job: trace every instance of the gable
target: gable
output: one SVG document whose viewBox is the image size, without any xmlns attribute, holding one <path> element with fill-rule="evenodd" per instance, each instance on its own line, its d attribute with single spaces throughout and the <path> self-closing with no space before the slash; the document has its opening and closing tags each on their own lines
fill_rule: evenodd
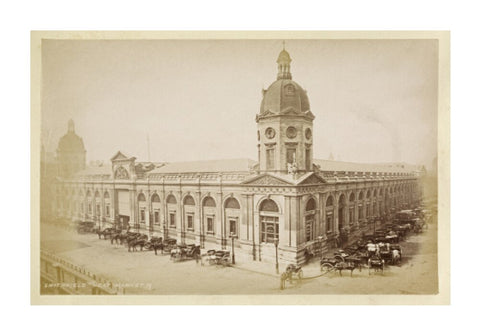
<svg viewBox="0 0 480 335">
<path fill-rule="evenodd" d="M 258 177 L 257 177 L 248 181 L 246 181 L 242 184 L 253 185 L 274 186 L 289 186 L 293 185 L 292 183 L 288 182 L 276 177 L 269 175 L 263 175 Z"/>
<path fill-rule="evenodd" d="M 298 185 L 313 184 L 320 184 L 325 183 L 325 180 L 315 174 L 313 174 L 311 175 L 305 179 L 299 182 Z"/>
<path fill-rule="evenodd" d="M 120 151 L 118 151 L 111 159 L 111 161 L 128 160 L 134 159 L 134 157 L 128 157 Z"/>
</svg>

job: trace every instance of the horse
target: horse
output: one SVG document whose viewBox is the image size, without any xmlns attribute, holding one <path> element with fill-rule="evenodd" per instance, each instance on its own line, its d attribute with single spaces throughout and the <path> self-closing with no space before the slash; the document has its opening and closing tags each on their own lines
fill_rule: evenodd
<svg viewBox="0 0 480 335">
<path fill-rule="evenodd" d="M 342 271 L 345 270 L 350 270 L 351 272 L 351 278 L 353 275 L 353 270 L 357 268 L 357 265 L 353 262 L 339 262 L 335 264 L 334 269 L 334 270 L 339 272 L 340 276 L 342 276 Z"/>
<path fill-rule="evenodd" d="M 369 258 L 368 262 L 369 274 L 370 276 L 371 270 L 372 269 L 374 269 L 374 273 L 375 272 L 381 271 L 383 275 L 384 269 L 385 261 L 378 256 L 374 256 L 370 258 Z"/>
<path fill-rule="evenodd" d="M 133 249 L 133 251 L 137 251 L 136 247 L 139 246 L 140 246 L 140 250 L 142 251 L 144 246 L 146 242 L 146 240 L 142 238 L 136 238 L 138 239 L 130 240 L 128 243 L 128 251 L 130 252 L 131 249 Z"/>
</svg>

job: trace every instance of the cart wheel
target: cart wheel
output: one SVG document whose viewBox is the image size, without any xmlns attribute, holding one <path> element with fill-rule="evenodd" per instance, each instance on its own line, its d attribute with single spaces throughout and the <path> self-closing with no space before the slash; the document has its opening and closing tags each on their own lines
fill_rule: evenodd
<svg viewBox="0 0 480 335">
<path fill-rule="evenodd" d="M 321 272 L 324 273 L 329 272 L 333 270 L 333 265 L 330 263 L 325 263 L 321 265 Z"/>
</svg>

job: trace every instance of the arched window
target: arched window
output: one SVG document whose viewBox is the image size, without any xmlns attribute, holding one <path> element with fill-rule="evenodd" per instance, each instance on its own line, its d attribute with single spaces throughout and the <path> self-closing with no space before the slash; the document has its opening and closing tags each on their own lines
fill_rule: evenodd
<svg viewBox="0 0 480 335">
<path fill-rule="evenodd" d="M 110 196 L 108 192 L 106 190 L 104 193 L 104 203 L 105 209 L 104 207 L 105 215 L 106 217 L 110 217 Z"/>
<path fill-rule="evenodd" d="M 326 204 L 327 207 L 332 206 L 333 206 L 333 196 L 329 196 L 327 199 Z"/>
<path fill-rule="evenodd" d="M 377 195 L 377 191 L 375 188 L 373 195 L 375 198 Z"/>
<path fill-rule="evenodd" d="M 177 204 L 177 202 L 175 196 L 171 195 L 170 194 L 167 198 L 166 202 L 168 203 L 166 204 Z"/>
<path fill-rule="evenodd" d="M 170 194 L 167 198 L 166 200 L 168 208 L 168 217 L 169 227 L 174 228 L 176 227 L 176 207 L 177 201 L 174 195 Z"/>
<path fill-rule="evenodd" d="M 138 209 L 139 213 L 139 222 L 144 224 L 146 221 L 146 205 L 145 203 L 146 199 L 144 194 L 142 193 L 141 192 L 138 196 L 138 201 L 139 205 Z"/>
<path fill-rule="evenodd" d="M 210 235 L 214 235 L 214 228 L 216 205 L 215 201 L 212 197 L 208 196 L 203 200 L 203 218 L 204 226 L 206 226 L 206 233 Z"/>
<path fill-rule="evenodd" d="M 238 209 L 240 209 L 240 205 L 236 199 L 232 197 L 231 197 L 227 199 L 225 203 L 225 208 Z"/>
<path fill-rule="evenodd" d="M 192 231 L 194 231 L 194 219 L 195 209 L 192 207 L 195 206 L 195 202 L 192 196 L 188 195 L 183 199 L 184 206 L 183 211 L 184 209 L 184 219 L 186 223 L 187 230 Z"/>
<path fill-rule="evenodd" d="M 151 198 L 152 203 L 158 203 L 160 202 L 160 198 L 158 194 L 156 193 L 155 192 L 152 196 L 152 200 Z"/>
<path fill-rule="evenodd" d="M 225 202 L 225 212 L 227 223 L 227 233 L 230 235 L 234 235 L 238 236 L 238 232 L 239 233 L 237 228 L 240 214 L 239 212 L 240 206 L 239 202 L 234 198 L 233 197 L 229 197 Z"/>
<path fill-rule="evenodd" d="M 265 199 L 259 206 L 261 213 L 260 217 L 261 227 L 261 242 L 268 243 L 274 243 L 279 237 L 279 219 L 278 214 L 279 210 L 277 204 L 273 200 L 269 199 Z"/>
<path fill-rule="evenodd" d="M 315 199 L 311 198 L 307 203 L 306 205 L 306 209 L 307 213 L 308 211 L 312 211 L 316 209 L 316 203 Z"/>
<path fill-rule="evenodd" d="M 270 199 L 267 199 L 263 201 L 260 206 L 260 211 L 273 212 L 279 212 L 278 206 L 277 205 L 274 201 Z"/>
<path fill-rule="evenodd" d="M 361 200 L 363 200 L 363 192 L 360 192 L 359 195 L 358 199 Z"/>
<path fill-rule="evenodd" d="M 355 194 L 352 192 L 349 197 L 349 202 L 354 202 L 355 200 Z"/>
<path fill-rule="evenodd" d="M 369 189 L 366 194 L 366 198 L 369 199 L 371 194 Z"/>
<path fill-rule="evenodd" d="M 158 225 L 160 225 L 160 198 L 158 194 L 156 193 L 154 193 L 151 198 L 153 214 L 153 224 Z"/>
<path fill-rule="evenodd" d="M 313 229 L 315 221 L 316 202 L 314 198 L 310 198 L 306 205 L 306 214 L 304 218 L 305 228 L 305 241 L 307 242 L 313 240 Z"/>
<path fill-rule="evenodd" d="M 216 205 L 215 200 L 211 197 L 207 196 L 209 197 L 206 197 L 203 201 L 203 206 L 206 207 L 216 207 Z"/>
<path fill-rule="evenodd" d="M 192 196 L 188 195 L 184 198 L 184 205 L 193 206 L 195 206 L 195 202 Z"/>
</svg>

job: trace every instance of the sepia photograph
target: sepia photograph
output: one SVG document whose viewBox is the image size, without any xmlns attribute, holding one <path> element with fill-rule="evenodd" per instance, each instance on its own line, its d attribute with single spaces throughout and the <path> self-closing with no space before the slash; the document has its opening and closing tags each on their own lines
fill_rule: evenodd
<svg viewBox="0 0 480 335">
<path fill-rule="evenodd" d="M 39 197 L 32 197 L 32 304 L 448 304 L 450 286 L 449 237 L 449 175 L 444 168 L 449 165 L 449 96 L 444 94 L 449 83 L 449 34 L 445 32 L 256 32 L 51 32 L 33 31 L 31 36 L 32 68 L 32 183 Z"/>
</svg>

